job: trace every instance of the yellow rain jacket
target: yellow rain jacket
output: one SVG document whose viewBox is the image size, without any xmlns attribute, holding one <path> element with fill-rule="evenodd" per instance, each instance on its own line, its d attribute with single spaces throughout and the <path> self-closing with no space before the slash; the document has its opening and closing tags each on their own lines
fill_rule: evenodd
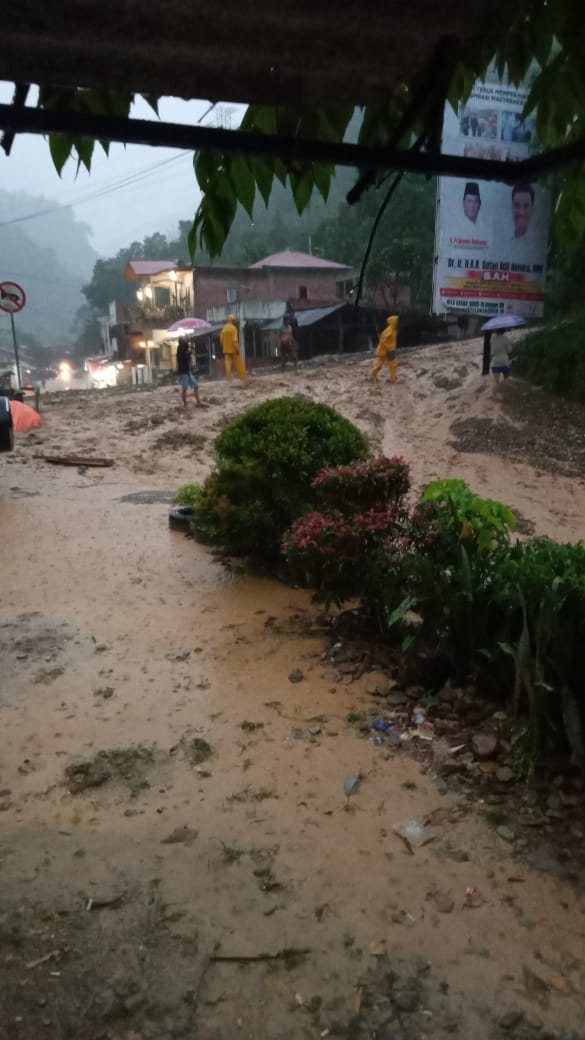
<svg viewBox="0 0 585 1040">
<path fill-rule="evenodd" d="M 391 354 L 395 353 L 397 346 L 397 336 L 398 316 L 392 316 L 387 318 L 387 327 L 382 333 L 380 337 L 376 352 L 376 357 L 385 359 Z"/>
<path fill-rule="evenodd" d="M 227 320 L 226 324 L 222 330 L 220 337 L 222 349 L 224 355 L 233 355 L 239 353 L 239 348 L 238 331 L 235 322 L 234 316 L 230 315 Z"/>
</svg>

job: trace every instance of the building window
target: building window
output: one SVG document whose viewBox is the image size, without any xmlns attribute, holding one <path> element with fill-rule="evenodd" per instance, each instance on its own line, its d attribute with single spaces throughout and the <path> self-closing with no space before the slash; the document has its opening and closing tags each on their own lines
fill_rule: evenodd
<svg viewBox="0 0 585 1040">
<path fill-rule="evenodd" d="M 170 305 L 171 299 L 170 289 L 163 286 L 154 286 L 154 303 L 157 308 L 163 308 Z"/>
<path fill-rule="evenodd" d="M 226 289 L 226 295 L 227 303 L 230 304 L 236 303 L 238 298 L 238 294 L 237 289 Z"/>
<path fill-rule="evenodd" d="M 305 286 L 300 286 L 299 289 L 299 298 L 300 300 L 304 300 L 306 301 L 308 297 L 307 291 L 307 287 Z"/>
</svg>

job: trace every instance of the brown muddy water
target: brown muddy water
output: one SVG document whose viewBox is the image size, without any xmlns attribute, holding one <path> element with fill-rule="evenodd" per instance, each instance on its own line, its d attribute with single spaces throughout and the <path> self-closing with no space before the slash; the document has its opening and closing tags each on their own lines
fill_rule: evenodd
<svg viewBox="0 0 585 1040">
<path fill-rule="evenodd" d="M 405 751 L 391 751 L 359 736 L 347 715 L 371 707 L 367 675 L 346 685 L 336 681 L 324 652 L 328 645 L 319 612 L 305 592 L 226 570 L 206 549 L 168 528 L 166 493 L 210 468 L 209 448 L 152 449 L 163 428 L 199 432 L 208 439 L 248 402 L 283 393 L 283 379 L 268 376 L 248 391 L 214 386 L 208 393 L 215 403 L 203 417 L 183 418 L 172 391 L 48 404 L 40 435 L 21 442 L 13 457 L 0 459 L 0 533 L 2 541 L 0 620 L 0 1036 L 4 1040 L 168 1040 L 174 1036 L 200 1040 L 299 1040 L 329 1036 L 414 1040 L 419 1037 L 530 1038 L 579 1034 L 583 1020 L 585 907 L 580 884 L 529 869 L 481 814 L 481 805 L 447 792 Z M 325 380 L 302 375 L 293 386 L 322 400 L 324 381 L 347 414 L 370 409 L 360 425 L 391 442 L 397 430 L 373 418 L 363 365 L 344 377 L 360 390 L 343 398 L 338 370 Z M 111 471 L 50 469 L 34 453 L 57 446 L 115 456 Z M 411 852 L 391 828 L 409 818 L 431 818 L 434 841 Z M 362 773 L 361 785 L 349 801 L 343 793 L 347 774 Z M 404 430 L 406 445 L 415 444 L 415 427 Z M 436 451 L 455 465 L 444 441 Z M 288 681 L 294 669 L 303 671 L 302 682 Z M 406 385 L 423 385 L 412 369 Z"/>
</svg>

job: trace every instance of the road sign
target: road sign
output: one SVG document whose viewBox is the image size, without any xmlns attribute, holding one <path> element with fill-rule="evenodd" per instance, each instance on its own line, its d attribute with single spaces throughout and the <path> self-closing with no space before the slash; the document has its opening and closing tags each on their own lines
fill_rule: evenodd
<svg viewBox="0 0 585 1040">
<path fill-rule="evenodd" d="M 0 309 L 11 314 L 17 313 L 23 309 L 26 303 L 26 294 L 23 288 L 16 283 L 8 281 L 0 282 Z"/>
</svg>

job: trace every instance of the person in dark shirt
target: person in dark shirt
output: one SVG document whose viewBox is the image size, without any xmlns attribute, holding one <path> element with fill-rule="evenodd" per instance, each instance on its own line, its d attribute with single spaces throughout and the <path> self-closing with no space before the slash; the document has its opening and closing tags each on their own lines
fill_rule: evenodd
<svg viewBox="0 0 585 1040">
<path fill-rule="evenodd" d="M 181 388 L 181 395 L 183 407 L 187 408 L 187 393 L 189 389 L 193 390 L 195 400 L 197 407 L 208 407 L 200 400 L 198 383 L 192 372 L 192 358 L 191 349 L 188 341 L 184 338 L 180 338 L 177 347 L 177 371 Z"/>
</svg>

